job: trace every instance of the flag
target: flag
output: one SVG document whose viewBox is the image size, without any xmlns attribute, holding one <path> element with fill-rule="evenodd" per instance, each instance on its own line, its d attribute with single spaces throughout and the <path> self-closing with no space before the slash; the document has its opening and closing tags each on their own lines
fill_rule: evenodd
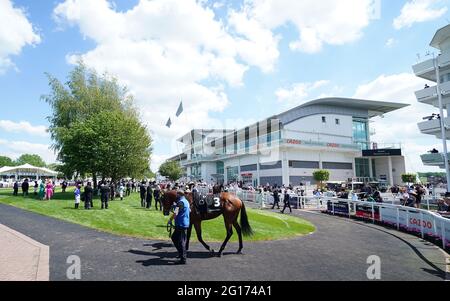
<svg viewBox="0 0 450 301">
<path fill-rule="evenodd" d="M 166 124 L 166 125 L 169 129 L 172 123 L 170 118 L 169 118 Z"/>
<path fill-rule="evenodd" d="M 177 111 L 176 114 L 177 117 L 180 116 L 183 111 L 183 108 L 182 101 L 181 101 Z"/>
</svg>

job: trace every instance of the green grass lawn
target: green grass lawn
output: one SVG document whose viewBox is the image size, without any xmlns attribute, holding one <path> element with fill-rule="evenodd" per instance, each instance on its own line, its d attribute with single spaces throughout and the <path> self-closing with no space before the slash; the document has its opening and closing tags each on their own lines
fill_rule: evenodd
<svg viewBox="0 0 450 301">
<path fill-rule="evenodd" d="M 169 217 L 164 217 L 161 211 L 157 211 L 153 208 L 149 210 L 140 207 L 139 193 L 133 193 L 122 201 L 116 199 L 109 203 L 109 210 L 100 210 L 100 199 L 94 199 L 94 208 L 90 210 L 84 210 L 82 201 L 78 210 L 74 209 L 73 188 L 64 193 L 57 190 L 52 201 L 42 201 L 35 199 L 33 193 L 28 197 L 12 196 L 12 189 L 0 189 L 0 203 L 6 204 L 56 218 L 103 231 L 116 234 L 149 239 L 169 239 L 165 228 Z M 255 234 L 251 237 L 244 237 L 244 241 L 253 241 L 283 239 L 313 232 L 315 228 L 311 223 L 295 217 L 246 208 L 248 213 L 250 223 Z M 225 230 L 222 216 L 213 220 L 202 222 L 203 236 L 204 240 L 218 242 L 225 238 Z M 235 232 L 230 241 L 237 241 L 237 236 Z M 196 240 L 195 230 L 191 237 Z"/>
</svg>

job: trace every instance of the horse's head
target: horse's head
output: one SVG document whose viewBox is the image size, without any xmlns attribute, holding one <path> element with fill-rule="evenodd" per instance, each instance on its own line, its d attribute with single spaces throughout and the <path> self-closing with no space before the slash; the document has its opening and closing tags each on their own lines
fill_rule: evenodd
<svg viewBox="0 0 450 301">
<path fill-rule="evenodd" d="M 177 200 L 177 195 L 176 191 L 171 190 L 164 193 L 161 200 L 163 211 L 164 216 L 168 216 L 173 205 Z"/>
</svg>

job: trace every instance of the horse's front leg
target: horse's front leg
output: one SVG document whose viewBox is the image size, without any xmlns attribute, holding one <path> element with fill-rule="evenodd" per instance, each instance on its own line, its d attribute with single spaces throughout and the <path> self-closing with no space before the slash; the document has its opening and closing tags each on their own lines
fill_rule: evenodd
<svg viewBox="0 0 450 301">
<path fill-rule="evenodd" d="M 213 256 L 214 254 L 214 250 L 209 247 L 203 240 L 202 237 L 201 222 L 198 222 L 194 224 L 195 231 L 196 229 L 197 238 L 202 245 L 209 251 L 210 251 Z"/>
<path fill-rule="evenodd" d="M 192 229 L 192 224 L 190 224 L 188 229 L 187 232 L 187 238 L 186 247 L 186 251 L 190 250 L 189 249 L 189 245 Z"/>
</svg>

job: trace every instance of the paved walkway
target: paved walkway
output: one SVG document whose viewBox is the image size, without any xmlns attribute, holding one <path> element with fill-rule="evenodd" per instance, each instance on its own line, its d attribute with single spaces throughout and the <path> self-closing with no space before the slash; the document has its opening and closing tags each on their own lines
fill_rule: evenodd
<svg viewBox="0 0 450 301">
<path fill-rule="evenodd" d="M 410 235 L 399 233 L 374 225 L 354 222 L 321 214 L 297 211 L 294 214 L 311 221 L 317 228 L 316 232 L 310 235 L 285 240 L 261 242 L 244 242 L 244 255 L 236 255 L 237 246 L 234 242 L 229 244 L 222 258 L 210 257 L 200 244 L 194 242 L 188 255 L 188 265 L 183 266 L 174 265 L 176 253 L 175 248 L 167 241 L 146 240 L 113 235 L 22 210 L 14 207 L 0 204 L 0 222 L 45 244 L 50 246 L 50 280 L 67 280 L 66 272 L 70 265 L 65 262 L 69 255 L 78 255 L 81 261 L 81 280 L 241 280 L 339 280 L 344 281 L 367 280 L 366 272 L 369 266 L 366 262 L 369 255 L 378 255 L 381 259 L 381 280 L 443 280 L 445 276 L 445 255 L 439 248 Z M 212 247 L 217 250 L 220 243 L 212 243 Z"/>
<path fill-rule="evenodd" d="M 43 245 L 20 233 L 0 224 L 0 281 L 45 281 L 49 280 L 49 250 L 48 246 Z"/>
</svg>

